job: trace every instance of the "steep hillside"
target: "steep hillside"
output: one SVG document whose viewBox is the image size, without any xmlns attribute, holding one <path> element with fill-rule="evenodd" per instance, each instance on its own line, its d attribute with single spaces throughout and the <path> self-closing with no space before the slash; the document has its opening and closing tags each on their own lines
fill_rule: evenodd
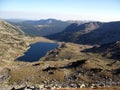
<svg viewBox="0 0 120 90">
<path fill-rule="evenodd" d="M 89 33 L 85 34 L 81 36 L 79 36 L 79 40 L 77 42 L 85 44 L 103 44 L 112 42 L 119 41 L 120 39 L 120 21 L 117 22 L 103 23 L 101 27 Z"/>
<path fill-rule="evenodd" d="M 24 34 L 24 32 L 19 28 L 8 23 L 2 20 L 0 20 L 0 32 L 2 33 L 3 32 L 7 32 L 13 34 Z"/>
<path fill-rule="evenodd" d="M 66 28 L 64 31 L 56 34 L 46 36 L 47 38 L 54 39 L 62 41 L 71 42 L 77 42 L 75 41 L 79 40 L 79 36 L 81 36 L 90 32 L 100 27 L 102 24 L 101 22 L 87 22 L 89 23 L 77 24 L 79 23 L 74 23 L 72 24 L 67 27 Z"/>
<path fill-rule="evenodd" d="M 104 44 L 100 46 L 96 46 L 92 48 L 84 50 L 83 52 L 87 52 L 98 53 L 105 57 L 116 60 L 120 60 L 120 41 L 116 41 L 118 42 L 115 42 Z"/>
<path fill-rule="evenodd" d="M 42 19 L 40 20 L 36 21 L 38 20 L 34 21 L 30 20 L 16 23 L 10 21 L 11 23 L 19 27 L 26 33 L 31 35 L 44 36 L 56 33 L 63 31 L 69 24 L 70 26 L 70 23 L 68 22 L 63 21 L 54 19 Z"/>
<path fill-rule="evenodd" d="M 101 44 L 108 43 L 120 40 L 120 23 L 119 21 L 117 22 L 102 23 L 100 22 L 89 22 L 81 25 L 75 24 L 77 23 L 72 24 L 66 28 L 66 30 L 60 33 L 47 36 L 47 38 L 58 40 L 62 41 L 73 42 L 83 44 Z"/>
<path fill-rule="evenodd" d="M 12 67 L 13 61 L 15 61 L 16 57 L 17 57 L 23 54 L 24 51 L 28 49 L 28 46 L 29 44 L 27 40 L 28 40 L 28 37 L 25 37 L 23 32 L 18 28 L 4 21 L 0 20 L 0 85 L 5 82 L 10 78 L 10 68 L 8 67 Z"/>
<path fill-rule="evenodd" d="M 14 58 L 15 56 L 16 58 L 16 55 L 22 51 L 24 51 L 27 46 L 27 41 L 26 41 L 22 38 L 24 38 L 24 33 L 18 28 L 4 21 L 0 20 L 0 58 L 1 60 L 5 60 L 9 59 L 10 60 Z M 19 51 L 20 52 L 17 51 L 18 49 Z"/>
</svg>

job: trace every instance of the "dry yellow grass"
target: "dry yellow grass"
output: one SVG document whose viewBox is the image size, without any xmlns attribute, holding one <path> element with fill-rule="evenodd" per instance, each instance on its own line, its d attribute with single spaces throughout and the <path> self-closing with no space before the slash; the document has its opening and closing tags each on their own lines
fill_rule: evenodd
<svg viewBox="0 0 120 90">
<path fill-rule="evenodd" d="M 43 81 L 47 79 L 50 80 L 55 79 L 61 81 L 63 81 L 65 76 L 66 76 L 66 73 L 70 75 L 70 74 L 75 71 L 71 69 L 60 69 L 59 67 L 65 66 L 66 65 L 72 62 L 76 62 L 75 61 L 84 59 L 89 60 L 85 63 L 84 67 L 87 68 L 100 68 L 105 69 L 109 68 L 105 65 L 110 61 L 106 61 L 104 62 L 101 58 L 97 58 L 92 54 L 87 54 L 80 52 L 82 45 L 73 44 L 71 43 L 67 43 L 67 48 L 63 48 L 60 52 L 60 56 L 56 57 L 57 59 L 57 61 L 44 61 L 45 57 L 44 59 L 43 57 L 41 61 L 34 62 L 32 63 L 22 62 L 24 63 L 19 62 L 15 62 L 11 65 L 18 68 L 12 68 L 10 81 L 12 82 L 10 83 L 19 82 L 26 81 L 28 77 L 29 79 L 29 81 L 35 83 L 41 83 L 41 81 Z M 49 72 L 42 71 L 42 68 L 47 66 L 59 68 L 59 69 L 52 71 L 55 73 L 53 74 L 49 74 Z M 66 57 L 67 52 L 72 53 L 72 58 L 70 60 L 64 59 L 61 60 L 61 59 L 62 56 Z M 86 81 L 90 81 L 89 80 L 87 77 L 87 76 L 82 77 L 82 75 L 80 78 Z M 40 65 L 36 66 L 31 66 L 35 63 L 40 63 Z M 88 48 L 89 46 L 84 47 L 81 49 L 85 48 Z M 111 68 L 110 66 L 109 70 Z"/>
</svg>

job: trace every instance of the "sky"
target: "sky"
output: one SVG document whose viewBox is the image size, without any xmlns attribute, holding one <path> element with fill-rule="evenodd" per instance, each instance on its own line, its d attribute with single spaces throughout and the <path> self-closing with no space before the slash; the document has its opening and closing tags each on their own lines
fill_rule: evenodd
<svg viewBox="0 0 120 90">
<path fill-rule="evenodd" d="M 102 21 L 120 21 L 120 0 L 0 0 L 0 18 L 3 19 L 28 19 L 35 20 L 51 18 L 59 19 L 64 20 L 85 20 Z"/>
</svg>

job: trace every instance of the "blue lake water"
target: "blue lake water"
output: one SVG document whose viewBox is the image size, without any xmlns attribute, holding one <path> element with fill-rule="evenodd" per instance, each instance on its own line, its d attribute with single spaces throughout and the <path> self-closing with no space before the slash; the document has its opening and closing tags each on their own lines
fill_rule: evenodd
<svg viewBox="0 0 120 90">
<path fill-rule="evenodd" d="M 58 44 L 56 43 L 42 42 L 38 42 L 34 44 L 31 44 L 29 49 L 25 52 L 23 56 L 17 58 L 17 60 L 21 61 L 32 62 L 40 60 L 41 57 L 45 56 L 47 52 L 58 47 Z"/>
</svg>

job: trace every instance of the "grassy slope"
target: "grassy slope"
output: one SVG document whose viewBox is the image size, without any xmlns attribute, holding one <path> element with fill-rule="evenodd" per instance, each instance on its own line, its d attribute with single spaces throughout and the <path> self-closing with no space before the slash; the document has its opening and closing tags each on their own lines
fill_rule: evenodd
<svg viewBox="0 0 120 90">
<path fill-rule="evenodd" d="M 86 48 L 90 47 L 92 46 L 85 46 L 69 43 L 67 43 L 67 48 L 62 48 L 62 49 L 57 57 L 56 56 L 57 60 L 58 61 L 54 61 L 55 58 L 50 57 L 52 58 L 51 59 L 47 61 L 46 58 L 50 56 L 45 55 L 47 56 L 43 58 L 42 57 L 41 61 L 31 63 L 23 62 L 16 62 L 12 65 L 18 68 L 13 68 L 13 70 L 11 72 L 11 76 L 10 83 L 15 83 L 13 82 L 20 83 L 28 81 L 29 83 L 31 82 L 35 84 L 36 83 L 40 83 L 45 80 L 51 80 L 55 79 L 59 81 L 64 81 L 64 77 L 67 75 L 73 74 L 73 73 L 75 69 L 64 69 L 58 68 L 63 66 L 64 66 L 70 63 L 70 62 L 74 62 L 76 61 L 85 59 L 88 60 L 84 66 L 86 68 L 100 68 L 104 70 L 109 70 L 114 69 L 119 67 L 119 64 L 118 67 L 115 63 L 112 67 L 106 65 L 113 61 L 112 60 L 105 58 L 104 58 L 97 54 L 88 53 L 84 53 L 80 51 Z M 48 67 L 53 67 L 57 68 L 57 69 L 53 71 L 55 73 L 50 75 L 48 70 L 48 72 L 46 72 L 42 70 Z M 73 54 L 70 60 L 66 59 L 68 52 Z M 89 81 L 89 80 L 86 75 L 85 77 L 79 77 L 85 80 Z M 102 73 L 107 75 L 107 73 L 104 72 Z M 34 66 L 36 65 L 34 64 L 40 64 L 38 65 Z M 80 67 L 76 68 L 79 69 L 79 68 Z"/>
</svg>

